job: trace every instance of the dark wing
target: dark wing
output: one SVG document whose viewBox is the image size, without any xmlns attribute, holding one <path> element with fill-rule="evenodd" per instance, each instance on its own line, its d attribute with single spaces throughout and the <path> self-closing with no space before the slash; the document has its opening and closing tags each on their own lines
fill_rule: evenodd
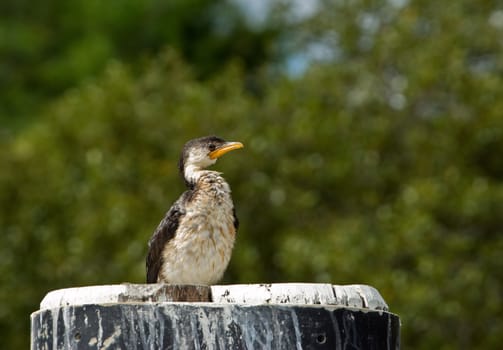
<svg viewBox="0 0 503 350">
<path fill-rule="evenodd" d="M 236 233 L 239 227 L 239 221 L 237 216 L 236 213 L 235 207 L 233 207 L 233 222 Z"/>
<path fill-rule="evenodd" d="M 147 283 L 157 283 L 158 275 L 162 265 L 162 252 L 167 242 L 174 237 L 180 221 L 185 214 L 185 200 L 190 197 L 190 191 L 186 191 L 173 205 L 169 210 L 163 220 L 162 220 L 154 233 L 148 243 L 149 248 L 146 260 L 146 276 Z"/>
</svg>

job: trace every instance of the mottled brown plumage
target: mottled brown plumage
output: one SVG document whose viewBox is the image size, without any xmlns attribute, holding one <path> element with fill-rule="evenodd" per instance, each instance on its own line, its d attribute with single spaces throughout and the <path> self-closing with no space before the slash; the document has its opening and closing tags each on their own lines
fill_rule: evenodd
<svg viewBox="0 0 503 350">
<path fill-rule="evenodd" d="M 184 147 L 179 164 L 180 171 L 188 188 L 170 209 L 157 228 L 149 242 L 149 249 L 146 262 L 147 274 L 147 283 L 154 283 L 158 282 L 184 284 L 213 284 L 220 280 L 229 262 L 233 248 L 238 222 L 232 200 L 230 188 L 219 172 L 204 169 L 215 163 L 217 158 L 230 151 L 244 146 L 237 142 L 228 142 L 213 136 L 188 141 Z"/>
</svg>

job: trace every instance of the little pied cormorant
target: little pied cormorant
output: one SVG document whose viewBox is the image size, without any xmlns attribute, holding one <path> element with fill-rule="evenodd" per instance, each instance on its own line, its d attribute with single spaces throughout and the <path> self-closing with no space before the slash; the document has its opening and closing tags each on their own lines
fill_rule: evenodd
<svg viewBox="0 0 503 350">
<path fill-rule="evenodd" d="M 188 188 L 173 205 L 162 220 L 149 241 L 149 247 L 146 262 L 147 283 L 197 284 L 210 285 L 219 281 L 225 271 L 230 259 L 238 226 L 238 222 L 232 200 L 230 187 L 219 172 L 204 169 L 215 163 L 218 158 L 227 152 L 244 147 L 241 142 L 227 142 L 220 138 L 213 136 L 209 136 L 188 141 L 183 148 L 179 163 L 179 170 Z"/>
</svg>

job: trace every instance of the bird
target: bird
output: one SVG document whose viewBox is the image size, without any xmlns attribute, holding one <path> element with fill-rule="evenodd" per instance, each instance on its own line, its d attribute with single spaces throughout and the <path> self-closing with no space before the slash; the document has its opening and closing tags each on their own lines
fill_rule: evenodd
<svg viewBox="0 0 503 350">
<path fill-rule="evenodd" d="M 158 283 L 212 285 L 221 280 L 230 260 L 239 223 L 231 195 L 231 188 L 219 172 L 205 169 L 216 163 L 217 159 L 228 152 L 245 147 L 241 142 L 228 142 L 216 136 L 207 136 L 188 141 L 183 148 L 178 165 L 179 170 L 187 189 L 170 208 L 154 232 L 148 243 L 148 251 L 146 261 L 146 283 Z"/>
</svg>

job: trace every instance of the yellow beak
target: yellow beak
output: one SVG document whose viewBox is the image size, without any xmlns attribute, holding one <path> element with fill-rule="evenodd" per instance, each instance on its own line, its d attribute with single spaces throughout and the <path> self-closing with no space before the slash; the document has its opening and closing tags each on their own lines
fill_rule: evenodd
<svg viewBox="0 0 503 350">
<path fill-rule="evenodd" d="M 209 158 L 212 159 L 216 159 L 229 152 L 230 151 L 237 149 L 243 148 L 245 146 L 240 142 L 227 142 L 220 147 L 209 153 Z"/>
</svg>

